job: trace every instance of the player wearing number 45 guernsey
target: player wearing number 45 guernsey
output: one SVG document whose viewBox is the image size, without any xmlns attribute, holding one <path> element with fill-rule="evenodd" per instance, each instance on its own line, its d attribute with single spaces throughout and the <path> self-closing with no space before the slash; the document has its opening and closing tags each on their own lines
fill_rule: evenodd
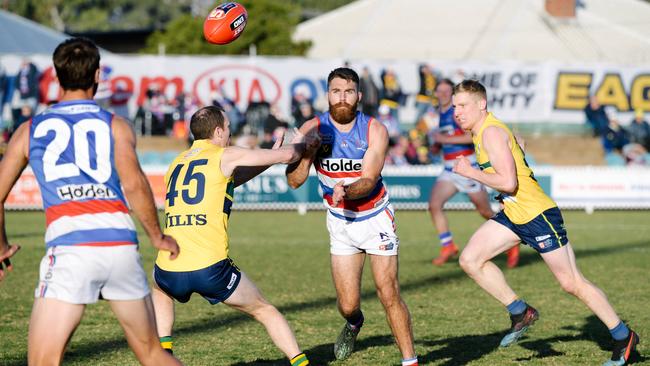
<svg viewBox="0 0 650 366">
<path fill-rule="evenodd" d="M 47 252 L 41 262 L 39 283 L 35 291 L 35 301 L 30 321 L 28 345 L 28 365 L 53 365 L 61 363 L 65 347 L 81 319 L 86 305 L 97 301 L 100 297 L 109 301 L 112 309 L 124 330 L 125 336 L 139 361 L 145 365 L 179 365 L 178 361 L 163 350 L 157 340 L 149 286 L 141 264 L 135 226 L 129 215 L 126 198 L 153 244 L 166 258 L 173 259 L 178 253 L 178 246 L 173 238 L 162 235 L 150 187 L 138 163 L 135 151 L 135 136 L 127 122 L 100 108 L 93 100 L 99 77 L 99 51 L 91 41 L 77 38 L 62 42 L 54 52 L 53 61 L 63 93 L 60 101 L 18 128 L 11 140 L 6 154 L 0 164 L 0 198 L 3 205 L 11 188 L 28 161 L 41 190 L 46 219 L 45 243 Z M 4 208 L 0 212 L 0 260 L 6 261 L 19 247 L 8 246 L 4 228 Z"/>
<path fill-rule="evenodd" d="M 160 342 L 165 349 L 172 353 L 172 328 L 174 320 L 174 300 L 184 303 L 188 301 L 193 293 L 197 293 L 212 304 L 224 303 L 253 317 L 264 325 L 274 343 L 288 358 L 292 366 L 305 366 L 310 363 L 299 348 L 293 333 L 284 317 L 262 295 L 250 279 L 236 267 L 228 255 L 228 220 L 231 214 L 234 189 L 260 173 L 272 164 L 297 161 L 308 146 L 313 146 L 318 143 L 297 133 L 292 145 L 281 147 L 283 136 L 278 139 L 273 149 L 247 149 L 229 146 L 230 138 L 230 122 L 221 108 L 210 106 L 199 110 L 191 117 L 190 126 L 195 141 L 189 150 L 182 152 L 171 164 L 166 175 L 165 233 L 177 239 L 182 251 L 177 260 L 171 261 L 160 252 L 154 268 L 154 280 L 157 286 L 154 290 L 154 301 Z"/>
<path fill-rule="evenodd" d="M 302 134 L 319 136 L 322 146 L 316 151 L 308 151 L 302 159 L 287 168 L 288 183 L 294 189 L 303 184 L 307 178 L 312 162 L 316 169 L 325 204 L 328 210 L 327 225 L 330 237 L 331 268 L 337 295 L 338 312 L 347 320 L 334 345 L 334 354 L 337 359 L 345 359 L 353 352 L 355 340 L 360 331 L 364 321 L 360 306 L 360 283 L 365 257 L 369 255 L 379 298 L 386 310 L 387 318 L 403 358 L 402 365 L 417 365 L 418 361 L 413 348 L 413 337 L 409 312 L 399 293 L 397 253 L 399 244 L 395 229 L 393 210 L 381 174 L 388 145 L 388 134 L 385 127 L 371 117 L 357 111 L 357 105 L 362 96 L 359 90 L 359 76 L 350 68 L 337 68 L 328 75 L 328 91 L 329 111 L 305 123 L 301 128 Z"/>
<path fill-rule="evenodd" d="M 577 266 L 573 250 L 569 242 L 560 210 L 552 199 L 546 195 L 537 182 L 532 171 L 526 162 L 524 153 L 509 128 L 487 111 L 487 95 L 484 86 L 477 81 L 465 80 L 454 87 L 453 102 L 457 121 L 463 129 L 471 131 L 480 170 L 475 168 L 466 157 L 459 157 L 454 167 L 454 172 L 488 185 L 502 193 L 504 209 L 482 225 L 470 239 L 460 256 L 460 265 L 472 279 L 507 308 L 511 319 L 511 327 L 499 344 L 504 348 L 517 341 L 539 317 L 538 311 L 518 297 L 506 282 L 503 273 L 489 260 L 498 254 L 522 242 L 534 248 L 540 255 L 565 291 L 577 297 L 609 328 L 614 343 L 612 356 L 602 365 L 607 366 L 619 366 L 627 364 L 633 354 L 640 337 L 623 323 L 610 304 L 603 292 L 583 276 Z"/>
</svg>

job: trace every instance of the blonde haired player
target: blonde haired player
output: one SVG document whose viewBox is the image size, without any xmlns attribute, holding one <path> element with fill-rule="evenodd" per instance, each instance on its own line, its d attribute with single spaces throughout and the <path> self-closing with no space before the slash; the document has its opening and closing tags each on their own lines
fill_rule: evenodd
<svg viewBox="0 0 650 366">
<path fill-rule="evenodd" d="M 471 134 L 461 129 L 455 120 L 452 100 L 453 82 L 448 79 L 443 79 L 436 85 L 435 94 L 439 101 L 438 111 L 440 118 L 439 127 L 434 136 L 434 141 L 441 144 L 444 163 L 444 170 L 438 177 L 435 184 L 432 188 L 429 200 L 429 211 L 433 222 L 438 232 L 441 248 L 439 255 L 431 261 L 435 265 L 440 266 L 458 254 L 458 248 L 454 243 L 453 238 L 446 215 L 443 209 L 445 203 L 459 191 L 467 195 L 478 211 L 486 219 L 490 219 L 494 214 L 490 205 L 486 189 L 482 184 L 473 180 L 459 175 L 453 172 L 453 167 L 457 157 L 464 156 L 475 165 L 476 161 Z M 507 251 L 507 268 L 515 268 L 519 259 L 519 246 L 515 246 Z"/>
<path fill-rule="evenodd" d="M 523 242 L 538 252 L 565 291 L 577 297 L 607 326 L 614 340 L 612 357 L 605 362 L 603 366 L 619 366 L 627 363 L 639 340 L 639 336 L 624 324 L 609 303 L 605 294 L 582 275 L 577 266 L 574 253 L 568 239 L 561 213 L 555 202 L 543 192 L 526 162 L 524 153 L 509 128 L 487 110 L 487 95 L 484 86 L 477 81 L 466 80 L 455 86 L 453 100 L 457 121 L 463 129 L 471 131 L 480 170 L 473 167 L 469 160 L 460 156 L 453 170 L 459 174 L 474 179 L 499 191 L 503 197 L 504 209 L 481 226 L 474 234 L 460 256 L 460 266 L 480 286 L 508 309 L 511 319 L 511 328 L 501 341 L 501 346 L 506 347 L 518 340 L 539 317 L 537 310 L 520 299 L 508 285 L 502 272 L 490 260 L 495 256 Z"/>
<path fill-rule="evenodd" d="M 305 151 L 306 144 L 302 142 L 274 149 L 260 149 L 254 150 L 230 146 L 230 122 L 220 107 L 209 106 L 200 109 L 191 117 L 190 128 L 195 139 L 190 149 L 183 152 L 172 162 L 166 175 L 165 234 L 172 236 L 177 240 L 182 252 L 175 261 L 170 261 L 163 253 L 159 253 L 154 269 L 155 288 L 153 294 L 159 336 L 163 347 L 172 351 L 172 330 L 174 319 L 174 299 L 182 303 L 189 301 L 191 294 L 198 293 L 213 305 L 220 302 L 250 315 L 264 325 L 273 342 L 287 357 L 293 366 L 305 366 L 310 363 L 300 350 L 289 324 L 279 311 L 265 299 L 250 279 L 234 265 L 233 261 L 228 257 L 229 243 L 227 231 L 233 198 L 234 188 L 260 173 L 271 164 L 297 161 Z M 316 146 L 317 140 L 308 140 L 311 145 Z M 296 143 L 303 136 L 297 135 Z"/>
</svg>

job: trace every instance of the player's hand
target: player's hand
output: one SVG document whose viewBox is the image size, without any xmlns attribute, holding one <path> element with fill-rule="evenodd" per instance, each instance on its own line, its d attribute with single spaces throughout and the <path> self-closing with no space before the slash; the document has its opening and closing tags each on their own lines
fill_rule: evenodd
<svg viewBox="0 0 650 366">
<path fill-rule="evenodd" d="M 285 135 L 285 130 L 283 129 L 280 133 L 275 142 L 272 148 L 273 150 L 278 149 L 281 147 L 282 147 Z"/>
<path fill-rule="evenodd" d="M 471 178 L 470 175 L 474 169 L 471 164 L 471 163 L 468 158 L 464 156 L 461 156 L 457 157 L 453 168 L 453 172 L 454 172 L 461 175 L 465 177 Z"/>
<path fill-rule="evenodd" d="M 152 241 L 152 244 L 156 249 L 170 252 L 169 260 L 175 260 L 180 251 L 180 249 L 176 241 L 173 237 L 167 235 L 164 235 L 156 240 Z"/>
<path fill-rule="evenodd" d="M 299 129 L 294 127 L 292 131 L 293 132 L 293 136 L 291 142 L 291 144 L 296 144 L 304 142 L 304 139 L 305 135 L 301 133 Z"/>
<path fill-rule="evenodd" d="M 340 202 L 342 202 L 345 196 L 345 192 L 344 185 L 343 181 L 340 181 L 334 186 L 333 191 L 332 197 L 333 205 L 334 207 L 338 206 Z"/>
<path fill-rule="evenodd" d="M 303 141 L 305 144 L 305 151 L 303 156 L 310 157 L 314 155 L 318 150 L 321 144 L 321 139 L 317 132 L 311 132 L 304 136 Z"/>
<path fill-rule="evenodd" d="M 309 133 L 309 134 L 305 136 L 304 141 L 306 145 L 306 152 L 308 153 L 312 153 L 316 151 L 317 151 L 321 144 L 321 140 L 318 134 L 316 133 Z"/>
<path fill-rule="evenodd" d="M 20 251 L 20 245 L 9 245 L 4 252 L 0 254 L 0 281 L 4 280 L 5 272 L 5 265 L 7 271 L 12 271 L 13 269 L 10 259 L 19 249 Z"/>
</svg>

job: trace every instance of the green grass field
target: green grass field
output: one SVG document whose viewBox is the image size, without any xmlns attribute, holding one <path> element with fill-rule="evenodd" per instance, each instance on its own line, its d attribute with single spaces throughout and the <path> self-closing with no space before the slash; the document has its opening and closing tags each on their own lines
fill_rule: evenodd
<svg viewBox="0 0 650 366">
<path fill-rule="evenodd" d="M 400 277 L 403 296 L 412 314 L 417 352 L 423 365 L 599 365 L 610 356 L 608 330 L 578 300 L 563 292 L 537 254 L 528 247 L 523 247 L 520 268 L 506 271 L 507 279 L 520 296 L 538 308 L 542 317 L 519 343 L 506 349 L 498 349 L 499 340 L 510 323 L 505 309 L 476 286 L 454 262 L 435 269 L 429 262 L 437 251 L 436 236 L 426 212 L 397 212 L 398 233 L 401 239 Z M 301 217 L 293 212 L 233 212 L 230 223 L 231 256 L 287 318 L 313 365 L 397 365 L 400 358 L 376 295 L 367 261 L 362 290 L 362 306 L 366 320 L 354 354 L 344 362 L 334 361 L 332 345 L 343 323 L 336 309 L 335 295 L 329 270 L 329 251 L 324 212 L 313 212 Z M 650 335 L 650 313 L 647 309 L 650 298 L 650 214 L 646 211 L 600 212 L 590 215 L 579 212 L 565 212 L 565 220 L 581 271 L 606 292 L 617 311 L 641 336 L 639 364 L 650 364 L 650 352 L 646 345 Z M 280 352 L 274 347 L 261 325 L 224 305 L 211 306 L 198 295 L 187 304 L 178 306 L 175 330 L 175 354 L 187 365 L 287 365 Z M 44 252 L 43 239 L 45 220 L 42 212 L 8 213 L 6 220 L 9 240 L 23 246 L 14 261 L 15 270 L 0 285 L 0 365 L 26 365 L 28 323 L 38 272 L 38 264 Z M 64 360 L 65 365 L 137 365 L 107 304 L 101 302 L 87 308 L 83 321 L 72 338 Z M 482 220 L 475 212 L 450 212 L 450 222 L 457 243 L 465 243 Z M 142 234 L 141 251 L 149 274 L 153 265 L 154 251 Z M 504 268 L 503 257 L 495 260 Z"/>
</svg>

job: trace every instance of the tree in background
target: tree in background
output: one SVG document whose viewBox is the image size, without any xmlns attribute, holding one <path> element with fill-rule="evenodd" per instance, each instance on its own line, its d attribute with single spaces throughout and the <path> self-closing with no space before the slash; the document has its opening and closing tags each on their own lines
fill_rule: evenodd
<svg viewBox="0 0 650 366">
<path fill-rule="evenodd" d="M 63 32 L 76 33 L 91 31 L 121 31 L 163 28 L 170 20 L 193 11 L 198 14 L 200 7 L 196 4 L 204 2 L 200 0 L 4 0 L 1 5 L 5 9 L 32 20 Z"/>
<path fill-rule="evenodd" d="M 303 55 L 310 46 L 309 42 L 293 42 L 290 37 L 298 23 L 346 4 L 354 0 L 239 0 L 249 11 L 249 23 L 246 30 L 237 42 L 227 46 L 216 46 L 208 44 L 202 39 L 202 22 L 209 11 L 219 3 L 226 1 L 202 0 L 1 0 L 0 7 L 29 19 L 58 30 L 72 34 L 97 33 L 120 31 L 138 31 L 153 32 L 143 51 L 149 53 L 157 53 L 159 44 L 164 44 L 167 53 L 176 54 L 240 54 L 247 53 L 251 44 L 255 45 L 259 55 Z"/>
<path fill-rule="evenodd" d="M 239 2 L 246 7 L 249 19 L 245 30 L 238 40 L 228 45 L 219 46 L 211 45 L 204 40 L 202 32 L 204 19 L 210 9 L 200 16 L 183 15 L 171 21 L 165 30 L 156 31 L 148 38 L 143 53 L 158 53 L 160 43 L 164 44 L 166 53 L 173 54 L 244 54 L 249 52 L 250 45 L 255 45 L 259 55 L 303 55 L 311 44 L 307 41 L 297 42 L 292 41 L 291 36 L 300 19 L 300 7 L 287 2 L 272 0 L 243 0 Z"/>
</svg>

